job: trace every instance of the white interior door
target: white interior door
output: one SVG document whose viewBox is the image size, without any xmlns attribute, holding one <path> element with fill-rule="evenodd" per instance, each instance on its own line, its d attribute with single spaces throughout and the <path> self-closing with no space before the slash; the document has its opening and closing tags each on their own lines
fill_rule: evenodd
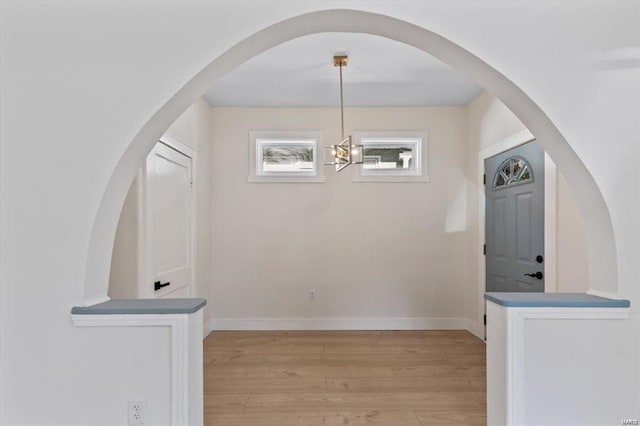
<svg viewBox="0 0 640 426">
<path fill-rule="evenodd" d="M 147 257 L 147 278 L 143 284 L 147 290 L 143 292 L 149 297 L 189 297 L 192 284 L 194 257 L 193 253 L 194 229 L 193 224 L 194 204 L 192 172 L 193 166 L 193 159 L 159 141 L 147 158 L 146 171 L 146 225 L 145 234 Z"/>
</svg>

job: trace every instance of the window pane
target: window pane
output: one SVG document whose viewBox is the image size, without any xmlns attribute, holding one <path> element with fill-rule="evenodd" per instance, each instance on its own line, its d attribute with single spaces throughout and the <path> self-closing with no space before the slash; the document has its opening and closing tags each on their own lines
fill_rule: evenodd
<svg viewBox="0 0 640 426">
<path fill-rule="evenodd" d="M 364 161 L 363 168 L 373 170 L 404 170 L 408 171 L 414 169 L 414 158 L 413 145 L 403 145 L 396 144 L 392 145 L 376 145 L 364 146 Z"/>
<path fill-rule="evenodd" d="M 284 145 L 269 144 L 269 145 L 262 145 L 263 172 L 310 172 L 314 170 L 314 150 L 312 146 L 306 145 L 294 145 L 290 144 Z"/>
<path fill-rule="evenodd" d="M 529 165 L 526 160 L 520 157 L 511 157 L 501 163 L 494 177 L 493 184 L 493 189 L 500 189 L 508 186 L 532 182 L 532 177 Z"/>
<path fill-rule="evenodd" d="M 356 133 L 355 142 L 356 146 L 362 145 L 362 165 L 357 167 L 354 173 L 354 181 L 363 182 L 408 182 L 413 181 L 428 182 L 429 178 L 425 168 L 426 164 L 421 163 L 426 160 L 427 146 L 427 134 L 422 132 L 390 131 Z"/>
</svg>

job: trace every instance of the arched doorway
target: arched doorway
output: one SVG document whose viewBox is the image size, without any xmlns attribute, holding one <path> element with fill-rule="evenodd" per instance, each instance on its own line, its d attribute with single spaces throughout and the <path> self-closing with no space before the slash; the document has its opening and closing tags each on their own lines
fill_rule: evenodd
<svg viewBox="0 0 640 426">
<path fill-rule="evenodd" d="M 599 242 L 589 245 L 590 272 L 590 289 L 610 294 L 617 294 L 617 270 L 615 244 L 609 213 L 598 187 L 586 168 L 549 118 L 521 89 L 495 69 L 458 45 L 426 29 L 388 16 L 353 10 L 328 10 L 301 15 L 275 24 L 250 36 L 218 57 L 194 77 L 151 118 L 134 139 L 117 165 L 106 188 L 93 227 L 89 248 L 84 297 L 84 305 L 92 305 L 106 300 L 112 246 L 120 211 L 130 183 L 140 164 L 164 131 L 180 114 L 215 82 L 228 72 L 252 57 L 286 41 L 306 35 L 324 32 L 343 32 L 364 33 L 381 36 L 407 44 L 430 54 L 467 75 L 500 98 L 542 142 L 543 146 L 559 166 L 572 181 L 582 183 L 574 191 L 580 205 L 590 205 L 589 210 L 583 212 L 588 231 L 588 240 Z"/>
</svg>

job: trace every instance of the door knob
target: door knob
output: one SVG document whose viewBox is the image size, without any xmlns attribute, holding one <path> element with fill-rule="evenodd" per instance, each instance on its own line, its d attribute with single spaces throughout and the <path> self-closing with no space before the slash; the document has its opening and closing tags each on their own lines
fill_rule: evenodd
<svg viewBox="0 0 640 426">
<path fill-rule="evenodd" d="M 543 275 L 544 276 L 542 272 L 539 271 L 535 273 L 528 273 L 523 275 L 527 276 L 532 277 L 540 280 L 543 279 Z"/>
</svg>

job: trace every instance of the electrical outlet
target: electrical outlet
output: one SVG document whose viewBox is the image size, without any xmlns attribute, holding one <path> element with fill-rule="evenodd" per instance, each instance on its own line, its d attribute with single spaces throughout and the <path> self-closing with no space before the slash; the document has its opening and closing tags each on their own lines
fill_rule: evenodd
<svg viewBox="0 0 640 426">
<path fill-rule="evenodd" d="M 317 299 L 317 295 L 315 290 L 310 288 L 308 296 L 308 300 L 312 301 L 316 301 Z"/>
<path fill-rule="evenodd" d="M 146 415 L 146 399 L 136 399 L 134 400 L 129 400 L 128 405 L 128 424 L 132 425 L 135 424 L 144 424 Z"/>
</svg>

